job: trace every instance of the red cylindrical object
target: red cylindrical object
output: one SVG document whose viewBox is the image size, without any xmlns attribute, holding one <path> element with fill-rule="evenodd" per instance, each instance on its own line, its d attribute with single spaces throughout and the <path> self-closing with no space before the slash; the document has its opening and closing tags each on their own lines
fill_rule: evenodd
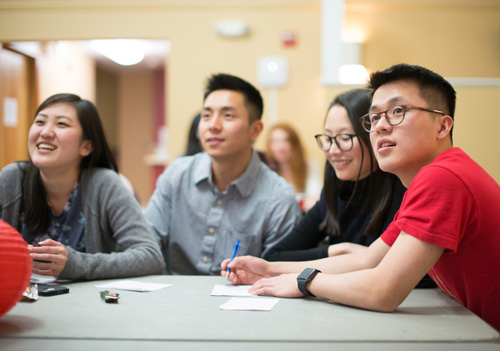
<svg viewBox="0 0 500 351">
<path fill-rule="evenodd" d="M 0 220 L 0 316 L 2 316 L 12 309 L 21 298 L 23 293 L 30 282 L 32 267 L 32 260 L 28 249 L 28 245 L 23 239 L 19 232 L 18 232 L 8 224 Z"/>
</svg>

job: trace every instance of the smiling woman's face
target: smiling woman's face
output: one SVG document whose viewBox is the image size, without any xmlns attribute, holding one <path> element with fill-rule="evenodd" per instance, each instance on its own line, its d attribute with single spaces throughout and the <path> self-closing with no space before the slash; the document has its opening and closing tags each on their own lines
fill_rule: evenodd
<svg viewBox="0 0 500 351">
<path fill-rule="evenodd" d="M 91 145 L 90 141 L 84 141 L 82 137 L 82 128 L 77 116 L 77 112 L 71 104 L 65 103 L 57 103 L 47 107 L 38 113 L 34 120 L 29 132 L 28 143 L 28 148 L 31 159 L 35 166 L 41 170 L 58 169 L 62 170 L 68 167 L 74 167 L 79 170 L 81 158 L 89 154 L 91 150 Z"/>
<path fill-rule="evenodd" d="M 338 179 L 345 181 L 356 181 L 358 174 L 361 168 L 359 179 L 365 178 L 371 173 L 370 166 L 370 152 L 366 145 L 362 144 L 358 138 L 354 136 L 352 149 L 348 151 L 341 151 L 333 141 L 330 150 L 325 151 L 325 155 L 336 173 Z M 351 124 L 346 110 L 343 106 L 336 104 L 329 111 L 326 118 L 324 129 L 324 133 L 329 136 L 333 137 L 341 133 L 355 134 L 354 130 Z M 362 161 L 362 149 L 364 152 L 364 157 Z"/>
</svg>

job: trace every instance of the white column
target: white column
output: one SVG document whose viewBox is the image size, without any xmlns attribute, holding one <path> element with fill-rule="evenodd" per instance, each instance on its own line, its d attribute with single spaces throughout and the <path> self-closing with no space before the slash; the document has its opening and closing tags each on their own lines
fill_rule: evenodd
<svg viewBox="0 0 500 351">
<path fill-rule="evenodd" d="M 326 85 L 336 85 L 340 84 L 339 75 L 339 69 L 342 63 L 342 54 L 341 31 L 343 27 L 345 7 L 345 0 L 322 0 L 322 13 L 321 24 L 322 28 L 321 33 L 321 84 Z"/>
</svg>

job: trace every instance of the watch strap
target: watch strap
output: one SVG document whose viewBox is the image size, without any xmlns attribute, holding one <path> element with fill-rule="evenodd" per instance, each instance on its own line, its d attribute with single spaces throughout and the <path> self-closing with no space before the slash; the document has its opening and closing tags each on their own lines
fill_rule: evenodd
<svg viewBox="0 0 500 351">
<path fill-rule="evenodd" d="M 317 269 L 311 268 L 306 268 L 297 278 L 298 288 L 302 294 L 306 296 L 315 297 L 315 295 L 314 295 L 307 290 L 306 285 L 308 283 L 319 273 L 321 273 L 322 272 Z"/>
</svg>

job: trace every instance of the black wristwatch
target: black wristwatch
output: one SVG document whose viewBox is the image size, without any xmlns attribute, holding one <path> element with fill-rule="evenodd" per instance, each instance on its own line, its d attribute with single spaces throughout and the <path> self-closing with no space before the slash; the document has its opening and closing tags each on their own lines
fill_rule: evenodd
<svg viewBox="0 0 500 351">
<path fill-rule="evenodd" d="M 302 294 L 306 296 L 316 297 L 312 294 L 306 289 L 306 284 L 312 280 L 318 273 L 322 273 L 318 269 L 312 268 L 306 268 L 297 278 L 298 287 Z"/>
</svg>

